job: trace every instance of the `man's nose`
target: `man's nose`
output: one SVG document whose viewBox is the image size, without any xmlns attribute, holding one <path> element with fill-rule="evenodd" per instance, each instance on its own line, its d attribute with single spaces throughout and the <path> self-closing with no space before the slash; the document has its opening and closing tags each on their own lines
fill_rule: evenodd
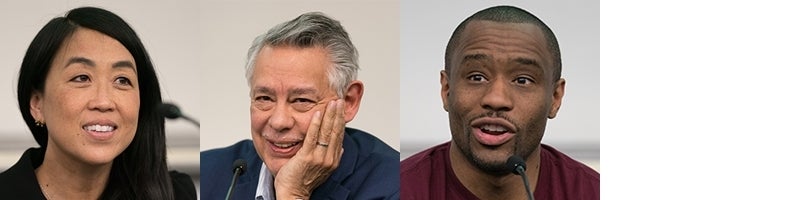
<svg viewBox="0 0 800 200">
<path fill-rule="evenodd" d="M 295 121 L 291 113 L 290 108 L 286 103 L 279 103 L 273 110 L 273 112 L 268 120 L 268 126 L 273 129 L 280 133 L 280 132 L 284 132 L 290 130 L 294 125 Z"/>
<path fill-rule="evenodd" d="M 509 111 L 513 108 L 513 104 L 511 96 L 511 91 L 509 91 L 509 84 L 503 81 L 492 81 L 489 86 L 485 91 L 483 95 L 481 100 L 481 104 L 482 108 L 489 110 L 496 111 Z"/>
</svg>

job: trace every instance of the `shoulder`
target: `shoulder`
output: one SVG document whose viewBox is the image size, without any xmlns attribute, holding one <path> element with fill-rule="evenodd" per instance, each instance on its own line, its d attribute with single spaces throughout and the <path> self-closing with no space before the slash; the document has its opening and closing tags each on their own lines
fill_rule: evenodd
<svg viewBox="0 0 800 200">
<path fill-rule="evenodd" d="M 233 162 L 238 159 L 255 160 L 261 161 L 258 159 L 258 155 L 253 145 L 253 141 L 248 139 L 246 140 L 242 140 L 232 145 L 225 147 L 207 150 L 200 153 L 201 165 L 201 175 L 207 172 L 218 171 L 218 168 L 223 168 L 229 172 Z"/>
<path fill-rule="evenodd" d="M 450 142 L 446 142 L 417 153 L 403 160 L 400 164 L 401 172 L 401 176 L 405 177 L 408 175 L 412 175 L 419 172 L 428 171 L 433 167 L 435 161 L 442 161 L 444 157 L 449 151 L 450 146 Z"/>
<path fill-rule="evenodd" d="M 343 144 L 344 152 L 341 159 L 340 164 L 336 171 L 329 180 L 340 183 L 342 187 L 348 188 L 350 194 L 348 198 L 361 199 L 396 199 L 399 192 L 399 152 L 376 137 L 366 132 L 352 128 L 346 128 L 346 133 Z M 334 192 L 329 195 L 332 197 L 339 195 Z"/>
<path fill-rule="evenodd" d="M 397 172 L 399 168 L 399 152 L 376 137 L 366 132 L 357 129 L 347 128 L 346 131 L 347 135 L 343 144 L 344 152 L 342 158 L 340 167 L 348 171 L 352 171 L 353 175 L 372 173 L 376 172 L 386 174 L 392 172 Z M 399 179 L 399 176 L 393 175 L 388 175 L 383 178 L 393 178 Z M 353 168 L 348 170 L 346 168 Z"/>
<path fill-rule="evenodd" d="M 206 171 L 206 169 L 217 168 L 215 167 L 221 166 L 226 168 L 230 167 L 234 160 L 248 157 L 257 156 L 252 140 L 246 139 L 248 140 L 242 140 L 232 145 L 225 147 L 207 150 L 200 152 L 201 166 L 201 171 Z"/>
<path fill-rule="evenodd" d="M 563 191 L 562 195 L 571 199 L 599 199 L 600 176 L 598 172 L 580 162 L 573 159 L 550 146 L 542 144 L 542 169 L 549 168 L 547 171 L 549 179 L 540 177 L 540 181 L 546 181 L 545 185 L 549 185 L 553 188 L 561 188 L 556 191 Z M 545 163 L 549 166 L 544 166 Z"/>
<path fill-rule="evenodd" d="M 576 178 L 585 179 L 580 181 L 586 181 L 599 182 L 600 176 L 598 172 L 582 163 L 577 161 L 565 154 L 548 145 L 542 144 L 541 146 L 543 150 L 542 152 L 544 157 L 542 158 L 550 159 L 557 167 L 565 170 L 570 173 L 574 174 Z"/>
<path fill-rule="evenodd" d="M 252 153 L 256 153 L 253 146 L 252 140 L 246 139 L 247 140 L 242 140 L 232 145 L 225 147 L 212 149 L 201 152 L 201 159 L 206 158 L 234 157 L 237 155 Z"/>
<path fill-rule="evenodd" d="M 11 197 L 22 199 L 35 199 L 44 198 L 41 194 L 34 172 L 34 162 L 41 162 L 41 158 L 37 159 L 39 154 L 43 154 L 43 150 L 36 148 L 31 148 L 26 150 L 16 164 L 0 174 L 0 196 Z"/>
<path fill-rule="evenodd" d="M 195 186 L 193 181 L 189 175 L 187 174 L 175 171 L 170 171 L 170 176 L 173 188 L 174 195 L 176 200 L 180 200 L 187 199 L 185 200 L 193 199 L 197 199 L 197 194 Z"/>
<path fill-rule="evenodd" d="M 401 162 L 400 171 L 401 180 L 400 186 L 402 199 L 425 199 L 432 198 L 431 193 L 442 193 L 442 191 L 438 191 L 439 188 L 452 187 L 447 185 L 444 181 L 448 173 L 449 152 L 450 142 L 446 142 L 435 146 L 415 154 L 405 159 Z"/>
<path fill-rule="evenodd" d="M 210 198 L 215 199 L 224 197 L 230 184 L 230 180 L 233 175 L 233 164 L 235 160 L 242 159 L 246 161 L 246 172 L 239 179 L 237 188 L 244 186 L 243 182 L 257 182 L 259 171 L 263 162 L 258 155 L 253 145 L 253 141 L 248 139 L 240 141 L 230 146 L 202 151 L 200 156 L 201 160 L 200 175 L 200 191 L 201 199 Z M 255 190 L 237 190 L 237 193 L 244 192 L 251 192 L 254 194 Z"/>
<path fill-rule="evenodd" d="M 360 155 L 364 156 L 365 155 L 371 158 L 376 159 L 391 159 L 399 162 L 399 152 L 378 138 L 371 134 L 358 129 L 347 127 L 345 131 L 347 135 L 346 138 L 350 138 L 352 141 L 352 143 L 346 142 L 343 144 L 346 152 L 348 148 L 353 149 L 357 149 Z"/>
</svg>

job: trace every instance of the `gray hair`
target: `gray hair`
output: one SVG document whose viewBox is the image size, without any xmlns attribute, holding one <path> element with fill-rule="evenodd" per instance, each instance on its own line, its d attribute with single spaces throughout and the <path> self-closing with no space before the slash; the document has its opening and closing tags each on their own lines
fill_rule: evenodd
<svg viewBox="0 0 800 200">
<path fill-rule="evenodd" d="M 252 87 L 252 79 L 256 57 L 264 46 L 291 46 L 303 48 L 310 47 L 322 47 L 326 49 L 333 64 L 333 70 L 327 70 L 330 87 L 334 89 L 339 97 L 343 98 L 349 83 L 357 78 L 358 64 L 358 53 L 351 41 L 348 34 L 337 20 L 332 19 L 319 12 L 309 12 L 301 15 L 293 20 L 282 23 L 272 28 L 264 34 L 257 36 L 248 52 L 246 71 L 246 77 L 248 82 L 248 86 Z"/>
</svg>

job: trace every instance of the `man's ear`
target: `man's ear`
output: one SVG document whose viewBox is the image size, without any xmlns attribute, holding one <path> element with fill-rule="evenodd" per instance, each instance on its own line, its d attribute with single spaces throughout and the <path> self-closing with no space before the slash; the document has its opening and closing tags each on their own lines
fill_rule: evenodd
<svg viewBox="0 0 800 200">
<path fill-rule="evenodd" d="M 43 94 L 42 92 L 34 91 L 32 95 L 31 96 L 29 104 L 29 110 L 35 121 L 37 121 L 44 122 L 44 120 L 42 110 L 43 98 Z"/>
<path fill-rule="evenodd" d="M 449 78 L 447 73 L 445 70 L 441 70 L 440 73 L 441 94 L 441 96 L 444 110 L 449 112 L 448 107 L 449 109 L 449 104 L 448 100 L 449 94 L 449 85 L 448 78 Z"/>
<path fill-rule="evenodd" d="M 362 82 L 358 80 L 353 80 L 348 86 L 344 98 L 345 102 L 344 109 L 345 118 L 345 122 L 349 122 L 353 120 L 360 107 L 360 102 L 363 96 L 364 86 Z"/>
<path fill-rule="evenodd" d="M 547 117 L 551 119 L 555 118 L 560 108 L 564 94 L 565 90 L 565 83 L 566 83 L 565 79 L 561 78 L 555 83 L 554 82 L 555 87 L 553 91 L 552 102 L 551 108 L 549 113 Z"/>
</svg>

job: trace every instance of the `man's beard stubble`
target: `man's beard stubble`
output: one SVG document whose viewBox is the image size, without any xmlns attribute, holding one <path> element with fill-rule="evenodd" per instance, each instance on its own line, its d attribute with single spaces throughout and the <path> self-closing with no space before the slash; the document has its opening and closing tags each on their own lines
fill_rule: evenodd
<svg viewBox="0 0 800 200">
<path fill-rule="evenodd" d="M 474 117 L 467 121 L 462 120 L 466 117 L 458 116 L 450 116 L 467 123 L 462 125 L 463 133 L 466 137 L 464 141 L 465 144 L 459 144 L 458 140 L 454 140 L 458 148 L 461 152 L 471 164 L 485 173 L 494 176 L 504 176 L 511 173 L 510 169 L 506 166 L 506 161 L 507 157 L 500 160 L 490 160 L 482 159 L 475 155 L 471 148 L 471 144 L 473 140 L 472 130 L 469 124 L 476 119 L 484 117 L 490 117 L 501 118 L 511 123 L 516 129 L 518 131 L 512 140 L 513 144 L 513 148 L 511 152 L 508 156 L 514 155 L 518 155 L 526 159 L 538 148 L 541 138 L 537 138 L 533 135 L 522 135 L 525 134 L 534 134 L 535 127 L 534 123 L 527 123 L 525 127 L 521 127 L 513 120 L 512 120 L 500 112 L 491 111 L 484 114 Z M 529 141 L 533 144 L 525 145 L 526 141 L 521 141 L 529 137 L 535 141 Z M 540 140 L 538 142 L 534 140 Z"/>
</svg>

